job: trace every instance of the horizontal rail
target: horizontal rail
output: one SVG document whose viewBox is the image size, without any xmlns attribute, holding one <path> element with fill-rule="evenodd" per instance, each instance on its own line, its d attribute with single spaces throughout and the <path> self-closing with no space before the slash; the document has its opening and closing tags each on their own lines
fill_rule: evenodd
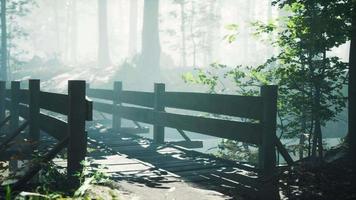
<svg viewBox="0 0 356 200">
<path fill-rule="evenodd" d="M 191 93 L 183 92 L 165 92 L 163 96 L 163 102 L 164 106 L 174 108 L 190 110 L 199 111 L 217 114 L 221 114 L 226 115 L 260 120 L 262 117 L 262 97 L 252 96 L 225 95 L 219 94 Z"/>
<path fill-rule="evenodd" d="M 156 125 L 166 127 L 168 127 L 190 131 L 212 136 L 217 137 L 245 142 L 253 144 L 261 144 L 261 136 L 262 128 L 260 124 L 254 123 L 241 122 L 218 119 L 206 118 L 202 117 L 185 115 L 154 111 L 150 109 L 123 106 L 119 106 L 118 109 L 121 117 L 128 119 Z"/>
<path fill-rule="evenodd" d="M 95 98 L 108 100 L 113 101 L 113 90 L 103 89 L 96 89 L 88 88 L 87 91 L 87 95 L 90 97 Z"/>
<path fill-rule="evenodd" d="M 46 115 L 42 113 L 40 113 L 39 118 L 40 129 L 58 140 L 59 140 L 63 139 L 66 135 L 68 126 L 66 122 L 60 119 Z M 19 115 L 25 119 L 28 119 L 28 114 L 29 110 L 28 106 L 24 105 L 19 105 Z"/>
<path fill-rule="evenodd" d="M 42 92 L 41 90 L 39 99 L 40 103 L 40 108 L 65 115 L 68 115 L 69 110 L 68 99 L 68 95 L 62 94 L 52 93 L 46 92 Z"/>
<path fill-rule="evenodd" d="M 154 105 L 154 93 L 148 92 L 130 91 L 121 91 L 119 96 L 120 102 L 125 103 L 137 105 L 147 107 L 153 107 Z"/>
<path fill-rule="evenodd" d="M 19 102 L 24 104 L 28 104 L 29 102 L 29 92 L 28 90 L 20 89 L 19 92 Z"/>
<path fill-rule="evenodd" d="M 114 108 L 115 107 L 111 104 L 104 103 L 98 102 L 93 102 L 93 109 L 101 112 L 109 114 L 113 114 Z"/>
</svg>

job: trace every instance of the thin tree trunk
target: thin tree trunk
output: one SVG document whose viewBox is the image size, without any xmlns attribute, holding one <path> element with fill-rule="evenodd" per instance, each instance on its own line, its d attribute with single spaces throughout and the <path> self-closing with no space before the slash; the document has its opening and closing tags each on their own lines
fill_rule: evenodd
<svg viewBox="0 0 356 200">
<path fill-rule="evenodd" d="M 180 2 L 181 19 L 181 28 L 182 38 L 182 42 L 181 57 L 182 55 L 181 62 L 183 67 L 185 67 L 187 66 L 186 53 L 186 34 L 185 25 L 186 21 L 185 10 L 185 0 L 184 0 Z"/>
<path fill-rule="evenodd" d="M 98 55 L 98 66 L 101 67 L 106 67 L 110 65 L 111 61 L 109 53 L 108 36 L 107 17 L 107 0 L 98 0 L 98 32 L 99 37 L 98 42 L 99 40 Z"/>
<path fill-rule="evenodd" d="M 7 77 L 8 71 L 8 59 L 7 40 L 7 32 L 6 13 L 6 0 L 1 0 L 1 67 L 0 76 L 1 80 L 7 81 L 8 79 L 8 75 Z"/>
<path fill-rule="evenodd" d="M 159 19 L 158 21 L 159 13 L 159 0 L 145 0 L 144 3 L 143 29 L 142 34 L 142 55 L 141 66 L 145 71 L 150 73 L 153 76 L 158 75 L 160 67 L 160 55 L 161 47 L 160 49 L 159 30 Z"/>
<path fill-rule="evenodd" d="M 72 0 L 71 17 L 71 41 L 70 61 L 74 63 L 78 62 L 77 61 L 77 29 L 78 25 L 77 12 L 77 0 Z"/>
<path fill-rule="evenodd" d="M 128 49 L 129 56 L 132 56 L 136 54 L 137 52 L 137 30 L 138 20 L 137 16 L 138 10 L 138 4 L 137 0 L 130 0 L 130 14 L 129 33 L 129 51 Z"/>
<path fill-rule="evenodd" d="M 195 23 L 194 25 L 195 19 L 195 3 L 193 0 L 191 3 L 191 8 L 190 25 L 190 31 L 192 44 L 193 50 L 193 67 L 196 67 L 197 48 L 197 44 L 196 44 L 194 31 Z"/>
</svg>

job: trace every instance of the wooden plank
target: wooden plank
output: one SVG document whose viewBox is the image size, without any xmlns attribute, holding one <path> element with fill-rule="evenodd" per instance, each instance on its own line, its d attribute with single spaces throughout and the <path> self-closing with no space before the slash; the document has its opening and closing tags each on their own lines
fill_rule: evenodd
<svg viewBox="0 0 356 200">
<path fill-rule="evenodd" d="M 161 112 L 156 112 L 154 119 L 155 123 L 163 126 L 195 132 L 226 139 L 236 140 L 253 144 L 261 144 L 261 125 L 256 123 L 239 122 L 219 119 L 215 119 L 193 116 L 175 114 L 171 113 Z"/>
<path fill-rule="evenodd" d="M 259 148 L 259 168 L 262 172 L 259 174 L 262 187 L 260 188 L 259 195 L 260 198 L 272 199 L 276 199 L 279 197 L 278 190 L 278 183 L 276 165 L 276 141 L 275 139 L 276 135 L 277 101 L 277 96 L 278 86 L 261 86 L 261 94 L 264 103 L 263 108 L 263 116 L 262 123 L 263 127 L 262 142 Z"/>
<path fill-rule="evenodd" d="M 116 81 L 115 83 L 114 81 L 113 98 L 113 107 L 114 109 L 112 113 L 112 129 L 117 131 L 118 130 L 120 129 L 121 125 L 121 117 L 120 117 L 117 109 L 117 105 L 121 105 L 120 99 L 119 96 L 121 95 L 122 89 L 122 82 L 120 82 Z"/>
<path fill-rule="evenodd" d="M 88 88 L 86 94 L 90 97 L 94 98 L 103 99 L 111 101 L 113 101 L 113 90 L 103 89 L 96 89 Z"/>
<path fill-rule="evenodd" d="M 80 181 L 77 175 L 78 173 L 82 173 L 83 169 L 82 161 L 84 161 L 87 153 L 87 135 L 85 130 L 86 112 L 86 86 L 85 81 L 73 80 L 68 81 L 69 112 L 68 115 L 68 131 L 69 141 L 67 151 L 67 161 L 68 159 L 67 168 L 67 174 L 69 181 L 73 185 L 74 189 L 80 185 Z"/>
<path fill-rule="evenodd" d="M 152 109 L 145 108 L 141 108 L 124 106 L 119 106 L 118 108 L 118 112 L 119 112 L 122 118 L 133 120 L 145 123 L 152 124 L 154 123 L 154 119 L 153 116 L 154 114 Z"/>
<path fill-rule="evenodd" d="M 29 124 L 27 120 L 25 123 L 24 123 L 13 131 L 8 135 L 3 143 L 1 143 L 0 148 L 0 153 L 1 153 L 9 147 L 8 144 L 12 141 L 26 128 L 27 128 L 28 124 Z"/>
<path fill-rule="evenodd" d="M 21 89 L 19 91 L 19 103 L 28 104 L 29 104 L 29 90 Z"/>
<path fill-rule="evenodd" d="M 38 147 L 39 143 L 40 133 L 40 126 L 39 122 L 40 106 L 39 101 L 40 95 L 39 97 L 40 89 L 40 80 L 29 80 L 29 108 L 29 142 L 30 140 L 34 151 Z"/>
<path fill-rule="evenodd" d="M 164 112 L 165 108 L 163 100 L 163 98 L 165 91 L 165 85 L 163 84 L 157 84 L 157 82 L 154 86 L 154 108 L 155 112 Z M 164 143 L 165 138 L 165 134 L 164 129 L 165 125 L 159 125 L 161 124 L 154 123 L 153 130 L 153 140 L 157 143 Z"/>
<path fill-rule="evenodd" d="M 16 81 L 12 81 L 11 84 L 11 92 L 10 113 L 11 117 L 10 122 L 10 130 L 12 131 L 16 130 L 19 125 L 19 98 L 20 82 Z"/>
<path fill-rule="evenodd" d="M 47 133 L 58 140 L 62 140 L 63 139 L 67 136 L 67 132 L 68 126 L 66 122 L 62 120 L 46 115 L 45 115 L 41 113 L 39 116 L 40 125 L 40 129 Z"/>
<path fill-rule="evenodd" d="M 120 99 L 121 102 L 124 103 L 132 104 L 145 107 L 150 107 L 152 108 L 154 104 L 154 93 L 150 92 L 131 91 L 127 91 L 127 90 L 121 92 Z"/>
<path fill-rule="evenodd" d="M 262 98 L 255 96 L 245 96 L 231 95 L 213 94 L 199 93 L 177 92 L 166 92 L 164 95 L 164 105 L 167 107 L 182 109 L 199 111 L 211 113 L 227 115 L 260 120 L 262 116 Z"/>
<path fill-rule="evenodd" d="M 93 105 L 93 109 L 104 113 L 111 114 L 114 112 L 114 106 L 111 104 L 103 103 L 99 102 L 95 102 L 94 100 Z"/>
<path fill-rule="evenodd" d="M 68 96 L 69 95 L 46 92 L 41 91 L 39 95 L 40 95 L 40 99 L 39 97 L 40 103 L 40 108 L 47 110 L 65 115 L 68 115 L 69 110 L 68 101 Z"/>
<path fill-rule="evenodd" d="M 0 121 L 4 121 L 5 117 L 5 98 L 6 98 L 5 94 L 6 86 L 6 82 L 4 81 L 0 81 Z"/>
<path fill-rule="evenodd" d="M 277 149 L 289 166 L 292 166 L 294 163 L 293 159 L 292 159 L 287 150 L 281 142 L 277 136 L 275 136 L 276 143 Z"/>
</svg>

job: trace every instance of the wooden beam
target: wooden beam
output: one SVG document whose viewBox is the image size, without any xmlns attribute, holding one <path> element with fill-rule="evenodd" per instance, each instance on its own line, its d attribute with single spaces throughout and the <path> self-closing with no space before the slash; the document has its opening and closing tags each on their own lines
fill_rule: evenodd
<svg viewBox="0 0 356 200">
<path fill-rule="evenodd" d="M 10 113 L 11 117 L 10 122 L 10 130 L 14 131 L 15 130 L 18 128 L 19 124 L 19 98 L 20 82 L 16 81 L 12 81 L 11 84 L 11 100 Z"/>
<path fill-rule="evenodd" d="M 276 133 L 277 105 L 277 94 L 278 86 L 261 86 L 261 95 L 263 99 L 263 108 L 262 131 L 262 143 L 259 147 L 259 166 L 260 172 L 259 176 L 261 183 L 259 194 L 261 199 L 279 199 L 278 187 L 278 183 L 276 165 L 276 139 L 275 141 Z"/>
<path fill-rule="evenodd" d="M 213 94 L 199 93 L 177 92 L 166 92 L 163 97 L 164 105 L 167 107 L 190 110 L 206 112 L 210 113 L 227 115 L 245 118 L 255 119 L 260 120 L 262 116 L 262 98 L 255 96 L 243 96 L 233 95 Z"/>
<path fill-rule="evenodd" d="M 10 133 L 8 135 L 4 142 L 0 145 L 0 153 L 7 149 L 8 148 L 8 144 L 16 138 L 28 125 L 29 124 L 27 120 L 25 123 L 24 123 L 20 126 Z"/>
<path fill-rule="evenodd" d="M 85 94 L 86 86 L 85 81 L 73 80 L 68 82 L 68 95 L 69 97 L 68 102 L 69 106 L 68 123 L 68 130 L 69 140 L 67 154 L 68 159 L 67 167 L 68 179 L 73 185 L 73 187 L 78 187 L 80 183 L 79 178 L 76 174 L 78 173 L 82 173 L 83 167 L 81 163 L 85 158 L 87 151 L 87 135 L 85 131 L 86 110 L 85 99 Z"/>
<path fill-rule="evenodd" d="M 46 92 L 41 91 L 39 95 L 40 107 L 41 108 L 50 111 L 58 113 L 65 115 L 68 115 L 69 111 L 68 99 L 68 95 Z"/>
<path fill-rule="evenodd" d="M 113 105 L 114 111 L 113 109 L 112 124 L 112 128 L 114 131 L 118 131 L 120 129 L 121 125 L 121 118 L 119 115 L 119 113 L 117 107 L 119 105 L 121 105 L 121 98 L 122 86 L 122 82 L 116 81 L 115 83 L 114 81 L 113 92 Z"/>
<path fill-rule="evenodd" d="M 165 110 L 165 107 L 163 103 L 163 98 L 165 91 L 165 85 L 160 83 L 156 83 L 154 86 L 154 109 L 156 112 L 160 112 Z M 157 143 L 164 143 L 164 126 L 165 125 L 161 124 L 154 123 L 153 130 L 153 140 Z"/>
<path fill-rule="evenodd" d="M 32 150 L 36 150 L 39 144 L 40 132 L 40 122 L 39 118 L 40 110 L 40 104 L 39 100 L 40 96 L 40 80 L 36 80 L 32 79 L 33 80 L 29 80 L 29 120 L 28 118 L 29 124 L 29 140 L 32 145 Z"/>
<path fill-rule="evenodd" d="M 113 101 L 113 90 L 103 89 L 99 89 L 87 88 L 87 95 L 92 98 L 102 99 L 106 100 Z"/>
<path fill-rule="evenodd" d="M 6 96 L 5 98 L 6 82 L 4 81 L 0 81 L 0 121 L 4 121 L 5 117 L 5 100 Z"/>
<path fill-rule="evenodd" d="M 294 163 L 293 159 L 292 159 L 287 150 L 281 142 L 277 136 L 275 137 L 276 143 L 276 145 L 277 149 L 282 156 L 289 166 L 292 166 Z"/>
<path fill-rule="evenodd" d="M 124 91 L 124 89 L 121 93 L 120 99 L 122 103 L 126 103 L 140 106 L 153 108 L 154 104 L 154 93 L 150 92 L 132 91 Z"/>
</svg>

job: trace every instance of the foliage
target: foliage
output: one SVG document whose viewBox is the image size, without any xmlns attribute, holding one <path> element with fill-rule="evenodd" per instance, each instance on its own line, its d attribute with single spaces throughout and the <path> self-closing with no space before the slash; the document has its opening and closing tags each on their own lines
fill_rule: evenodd
<svg viewBox="0 0 356 200">
<path fill-rule="evenodd" d="M 210 69 L 197 69 L 197 75 L 187 74 L 182 78 L 187 82 L 192 82 L 209 86 L 209 92 L 214 92 L 223 81 L 220 79 L 228 79 L 234 82 L 234 93 L 248 95 L 259 93 L 254 86 L 266 84 L 277 84 L 279 88 L 278 109 L 278 127 L 283 137 L 293 138 L 301 134 L 313 133 L 313 152 L 315 156 L 317 145 L 322 153 L 322 141 L 321 128 L 327 121 L 334 120 L 337 114 L 345 108 L 346 100 L 343 91 L 347 77 L 347 64 L 329 53 L 332 49 L 341 45 L 349 39 L 350 31 L 350 18 L 351 14 L 350 1 L 300 0 L 281 0 L 273 3 L 290 12 L 289 16 L 278 19 L 278 24 L 272 21 L 266 24 L 259 22 L 253 22 L 256 36 L 270 36 L 270 42 L 280 50 L 278 54 L 270 58 L 262 65 L 255 67 L 246 67 L 238 66 L 233 68 L 214 63 Z M 237 37 L 233 34 L 224 38 L 232 43 Z M 225 143 L 224 148 L 227 144 L 233 152 L 237 144 Z M 217 65 L 222 72 L 212 72 Z M 219 92 L 225 92 L 226 88 L 222 87 Z M 227 27 L 238 27 L 231 25 Z M 273 40 L 273 35 L 277 35 Z"/>
</svg>

